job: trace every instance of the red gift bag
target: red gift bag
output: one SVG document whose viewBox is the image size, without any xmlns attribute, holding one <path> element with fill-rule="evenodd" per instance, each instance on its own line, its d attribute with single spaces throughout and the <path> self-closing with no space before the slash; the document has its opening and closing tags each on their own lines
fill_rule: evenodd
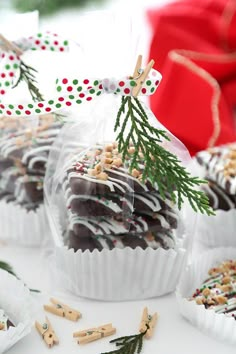
<svg viewBox="0 0 236 354">
<path fill-rule="evenodd" d="M 234 120 L 234 111 L 236 103 L 236 2 L 232 0 L 181 0 L 158 9 L 149 11 L 148 16 L 152 26 L 153 32 L 150 48 L 150 57 L 156 61 L 156 68 L 162 72 L 163 79 L 159 89 L 151 98 L 151 106 L 152 110 L 161 122 L 188 147 L 189 151 L 193 155 L 200 150 L 213 146 L 231 142 L 236 140 L 236 132 Z"/>
</svg>

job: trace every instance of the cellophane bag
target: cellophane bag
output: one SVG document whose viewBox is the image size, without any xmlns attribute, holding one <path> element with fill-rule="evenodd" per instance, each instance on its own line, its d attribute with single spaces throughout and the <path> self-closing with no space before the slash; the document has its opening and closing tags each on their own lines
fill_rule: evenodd
<svg viewBox="0 0 236 354">
<path fill-rule="evenodd" d="M 34 53 L 40 52 L 45 55 L 46 51 L 53 54 L 57 52 L 62 56 L 62 52 L 68 52 L 68 41 L 56 34 L 39 32 L 37 26 L 37 13 L 19 15 L 15 18 L 21 22 L 25 19 L 30 25 L 18 29 L 17 33 L 12 33 L 9 26 L 3 26 L 1 30 L 4 36 L 0 41 L 0 208 L 1 228 L 0 239 L 8 243 L 26 246 L 38 246 L 43 244 L 50 231 L 45 213 L 43 193 L 43 185 L 48 155 L 52 145 L 63 124 L 60 116 L 53 113 L 50 108 L 41 113 L 42 104 L 36 102 L 47 98 L 37 82 L 38 78 L 47 76 L 50 83 L 50 74 L 45 67 L 44 72 L 37 73 L 35 67 L 32 67 Z M 32 116 L 29 110 L 33 103 L 38 107 Z"/>
<path fill-rule="evenodd" d="M 10 244 L 14 244 L 28 246 L 38 246 L 43 244 L 46 240 L 46 236 L 50 231 L 45 213 L 43 191 L 43 184 L 48 156 L 52 145 L 63 124 L 52 114 L 38 116 L 17 118 L 7 117 L 0 118 L 1 130 L 2 135 L 0 139 L 0 204 L 1 232 L 0 239 Z"/>
<path fill-rule="evenodd" d="M 201 212 L 209 211 L 206 198 L 199 192 L 190 188 L 201 183 L 196 179 L 191 177 L 180 163 L 189 161 L 189 155 L 183 144 L 161 125 L 142 99 L 155 91 L 161 80 L 161 74 L 152 68 L 141 84 L 139 96 L 135 98 L 134 91 L 139 85 L 138 79 L 142 71 L 139 63 L 136 69 L 132 68 L 137 58 L 137 51 L 130 45 L 128 58 L 124 64 L 124 57 L 114 50 L 105 55 L 114 43 L 118 43 L 122 30 L 119 26 L 118 33 L 111 32 L 112 25 L 110 23 L 109 32 L 111 43 L 106 43 L 100 50 L 101 55 L 96 57 L 96 66 L 91 63 L 88 67 L 91 72 L 99 71 L 100 65 L 107 70 L 103 77 L 86 75 L 86 76 L 63 77 L 57 81 L 58 100 L 62 102 L 77 103 L 79 110 L 70 113 L 78 117 L 78 123 L 62 130 L 57 139 L 50 154 L 44 187 L 49 219 L 56 247 L 54 258 L 54 281 L 63 289 L 85 297 L 103 300 L 121 300 L 140 299 L 162 295 L 174 291 L 185 263 L 186 250 L 182 243 L 184 234 L 183 226 L 176 202 L 180 208 L 186 196 L 197 210 L 195 198 Z M 119 67 L 119 58 L 122 59 L 123 67 Z M 118 75 L 123 69 L 123 76 Z M 93 42 L 97 43 L 94 37 Z"/>
<path fill-rule="evenodd" d="M 229 144 L 224 146 L 212 147 L 198 153 L 193 161 L 192 167 L 195 171 L 195 174 L 200 176 L 208 181 L 201 188 L 209 198 L 209 202 L 216 215 L 210 218 L 200 214 L 195 218 L 195 235 L 191 249 L 191 262 L 184 271 L 177 289 L 177 297 L 181 313 L 192 323 L 202 331 L 213 337 L 232 344 L 236 344 L 236 300 L 235 296 L 236 292 L 236 251 L 235 228 L 235 155 L 236 148 L 235 144 Z M 185 214 L 186 220 L 189 220 L 190 210 L 185 210 Z"/>
</svg>

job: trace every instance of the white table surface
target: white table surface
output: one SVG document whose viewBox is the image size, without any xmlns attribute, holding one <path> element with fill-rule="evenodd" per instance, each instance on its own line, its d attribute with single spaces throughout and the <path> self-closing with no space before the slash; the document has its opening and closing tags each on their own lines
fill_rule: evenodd
<svg viewBox="0 0 236 354">
<path fill-rule="evenodd" d="M 147 305 L 151 313 L 157 311 L 160 316 L 153 338 L 145 341 L 142 354 L 206 354 L 211 353 L 218 354 L 235 354 L 235 349 L 234 347 L 211 338 L 202 333 L 181 317 L 174 294 L 169 295 L 159 298 L 143 301 L 117 303 L 92 301 L 74 297 L 68 294 L 60 294 L 52 289 L 52 283 L 49 279 L 47 265 L 42 250 L 31 248 L 20 248 L 5 246 L 0 246 L 0 260 L 4 260 L 11 263 L 18 275 L 29 287 L 36 288 L 41 290 L 41 295 L 34 295 L 38 309 L 36 317 L 39 321 L 43 322 L 45 313 L 42 309 L 42 305 L 48 302 L 52 295 L 81 311 L 83 316 L 79 321 L 75 323 L 48 313 L 48 315 L 58 336 L 60 341 L 59 345 L 53 347 L 50 351 L 56 354 L 72 354 L 76 353 L 91 354 L 98 354 L 102 352 L 114 350 L 114 346 L 108 343 L 110 339 L 125 335 L 137 333 L 137 329 L 140 321 L 142 309 Z M 72 333 L 75 331 L 105 324 L 111 322 L 117 329 L 116 335 L 83 346 L 79 346 L 72 337 Z M 9 354 L 41 354 L 48 353 L 48 349 L 34 328 L 32 328 L 32 332 L 8 351 Z"/>
</svg>

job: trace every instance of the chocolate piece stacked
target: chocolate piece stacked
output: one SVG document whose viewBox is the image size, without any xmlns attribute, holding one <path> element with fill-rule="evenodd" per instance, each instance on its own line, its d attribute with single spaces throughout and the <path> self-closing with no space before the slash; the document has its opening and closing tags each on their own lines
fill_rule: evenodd
<svg viewBox="0 0 236 354">
<path fill-rule="evenodd" d="M 64 195 L 68 212 L 68 245 L 76 250 L 80 249 L 83 251 L 87 249 L 91 251 L 95 249 L 102 250 L 103 248 L 112 249 L 116 247 L 123 248 L 127 246 L 134 248 L 139 246 L 144 249 L 149 246 L 155 249 L 160 247 L 167 249 L 175 247 L 175 239 L 173 230 L 177 228 L 177 216 L 168 195 L 164 201 L 155 187 L 148 180 L 144 185 L 142 178 L 143 162 L 141 153 L 139 168 L 133 170 L 129 174 L 129 165 L 135 148 L 130 147 L 125 166 L 117 149 L 117 145 L 114 143 L 104 146 L 97 145 L 88 149 L 86 153 L 78 153 L 79 158 L 75 158 L 73 163 L 67 170 L 63 185 Z"/>
<path fill-rule="evenodd" d="M 236 208 L 236 145 L 229 145 L 227 146 L 217 147 L 201 152 L 197 154 L 196 158 L 198 162 L 204 169 L 204 178 L 208 181 L 208 185 L 202 186 L 205 192 L 209 198 L 210 204 L 214 210 L 228 210 Z"/>
<path fill-rule="evenodd" d="M 9 319 L 5 312 L 1 309 L 0 310 L 0 331 L 5 331 L 9 329 L 9 327 L 14 327 L 14 325 Z"/>
<path fill-rule="evenodd" d="M 54 122 L 54 117 L 49 115 L 40 118 L 38 127 L 34 129 L 25 129 L 18 131 L 12 131 L 5 135 L 0 141 L 0 158 L 1 162 L 0 175 L 0 196 L 1 200 L 14 203 L 23 207 L 27 210 L 36 210 L 43 201 L 43 184 L 48 156 L 52 145 L 59 132 L 62 125 L 61 123 Z"/>
<path fill-rule="evenodd" d="M 199 289 L 197 289 L 190 300 L 194 300 L 199 305 L 204 305 L 206 309 L 213 309 L 217 313 L 223 313 L 227 316 L 236 319 L 236 260 L 229 260 L 224 262 L 223 262 L 216 267 L 209 270 L 209 276 L 203 283 Z"/>
</svg>

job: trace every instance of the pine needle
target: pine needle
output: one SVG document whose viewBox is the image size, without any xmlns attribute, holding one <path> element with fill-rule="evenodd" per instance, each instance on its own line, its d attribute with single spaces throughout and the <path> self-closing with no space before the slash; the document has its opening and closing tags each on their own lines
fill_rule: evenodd
<svg viewBox="0 0 236 354">
<path fill-rule="evenodd" d="M 39 91 L 39 90 L 35 84 L 37 82 L 36 79 L 35 74 L 37 71 L 33 68 L 24 63 L 21 59 L 20 61 L 20 67 L 19 65 L 20 74 L 18 79 L 16 83 L 13 87 L 13 88 L 17 87 L 20 83 L 20 82 L 25 81 L 28 87 L 28 89 L 30 93 L 33 100 L 34 101 L 43 101 L 44 99 L 42 95 Z"/>
<path fill-rule="evenodd" d="M 19 279 L 12 267 L 11 265 L 6 262 L 2 261 L 0 261 L 0 269 L 4 270 L 5 271 L 6 271 L 14 276 L 18 279 Z M 40 291 L 36 289 L 28 289 L 32 292 L 39 293 Z"/>
<path fill-rule="evenodd" d="M 199 211 L 208 215 L 215 215 L 211 207 L 210 208 L 208 198 L 205 193 L 197 189 L 201 184 L 207 183 L 206 181 L 192 176 L 181 164 L 177 156 L 173 154 L 160 145 L 164 140 L 169 141 L 166 131 L 154 127 L 149 124 L 148 117 L 140 101 L 136 98 L 127 96 L 122 98 L 121 106 L 118 112 L 114 130 L 117 134 L 118 149 L 122 156 L 123 162 L 128 155 L 131 161 L 129 167 L 131 171 L 138 168 L 140 161 L 140 153 L 143 155 L 144 165 L 142 172 L 142 182 L 150 181 L 152 185 L 157 187 L 161 195 L 165 199 L 166 193 L 170 194 L 173 202 L 175 202 L 180 210 L 186 197 L 194 211 Z M 136 148 L 132 155 L 128 154 L 131 143 Z"/>
<path fill-rule="evenodd" d="M 114 350 L 110 352 L 100 353 L 103 354 L 140 354 L 143 346 L 143 339 L 146 332 L 146 331 L 143 333 L 139 333 L 139 334 L 121 337 L 111 340 L 110 343 L 114 343 L 117 347 L 121 347 L 118 349 Z"/>
<path fill-rule="evenodd" d="M 16 275 L 11 265 L 3 261 L 0 261 L 0 269 L 4 270 L 16 277 Z"/>
</svg>

